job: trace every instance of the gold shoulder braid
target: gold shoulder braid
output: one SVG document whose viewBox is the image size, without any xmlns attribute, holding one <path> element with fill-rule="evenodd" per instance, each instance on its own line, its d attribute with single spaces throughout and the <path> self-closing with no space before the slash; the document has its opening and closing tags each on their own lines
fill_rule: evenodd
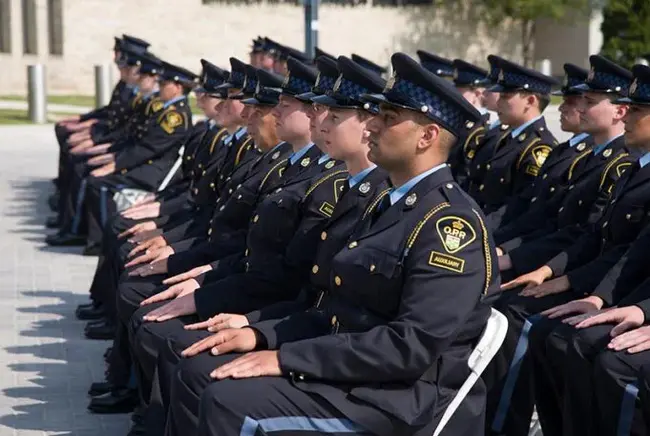
<svg viewBox="0 0 650 436">
<path fill-rule="evenodd" d="M 375 198 L 369 205 L 364 212 L 363 217 L 362 215 L 362 220 L 366 219 L 366 217 L 372 213 L 377 206 L 383 199 L 386 195 L 388 195 L 391 189 L 392 188 L 388 188 L 386 189 L 380 193 Z"/>
<path fill-rule="evenodd" d="M 227 131 L 225 128 L 222 128 L 215 136 L 212 141 L 209 149 L 209 153 L 212 154 L 216 145 L 216 144 L 223 136 Z"/>
<path fill-rule="evenodd" d="M 611 169 L 622 159 L 628 156 L 630 154 L 628 153 L 623 153 L 614 159 L 607 165 L 602 174 L 599 186 L 599 190 L 602 189 L 608 174 Z M 620 165 L 626 167 L 632 164 L 630 163 L 624 163 Z M 616 169 L 618 170 L 618 165 Z"/>
<path fill-rule="evenodd" d="M 288 160 L 289 159 L 284 159 L 276 163 L 267 173 L 261 182 L 259 190 L 261 191 L 261 190 L 270 176 L 274 173 L 275 170 L 284 165 L 285 165 Z"/>
<path fill-rule="evenodd" d="M 592 152 L 592 151 L 593 150 L 589 149 L 579 155 L 572 163 L 569 169 L 568 177 L 567 181 L 571 180 L 573 176 L 573 172 L 577 163 Z"/>
<path fill-rule="evenodd" d="M 246 140 L 239 149 L 236 156 L 235 163 L 236 167 L 239 163 L 242 157 L 242 153 L 247 150 L 247 148 L 252 140 L 252 137 L 248 137 Z"/>
</svg>

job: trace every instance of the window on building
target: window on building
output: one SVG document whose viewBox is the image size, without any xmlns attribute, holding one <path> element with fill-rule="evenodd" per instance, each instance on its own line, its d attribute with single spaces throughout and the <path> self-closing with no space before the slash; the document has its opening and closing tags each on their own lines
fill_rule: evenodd
<svg viewBox="0 0 650 436">
<path fill-rule="evenodd" d="M 0 0 L 0 53 L 11 53 L 11 0 Z"/>
<path fill-rule="evenodd" d="M 22 0 L 23 39 L 23 54 L 38 54 L 37 45 L 37 30 L 36 7 L 35 0 Z"/>
<path fill-rule="evenodd" d="M 63 21 L 62 0 L 48 0 L 48 27 L 49 49 L 50 54 L 55 55 L 63 55 Z"/>
</svg>

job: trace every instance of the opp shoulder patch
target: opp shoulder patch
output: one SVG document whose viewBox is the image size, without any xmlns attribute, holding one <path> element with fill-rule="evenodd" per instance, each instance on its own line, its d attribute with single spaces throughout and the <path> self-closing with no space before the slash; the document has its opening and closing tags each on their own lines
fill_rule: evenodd
<svg viewBox="0 0 650 436">
<path fill-rule="evenodd" d="M 540 168 L 545 162 L 549 154 L 551 153 L 552 149 L 549 145 L 539 145 L 532 148 L 531 152 L 535 162 Z"/>
<path fill-rule="evenodd" d="M 175 111 L 170 111 L 172 112 L 167 113 L 161 123 L 161 128 L 169 134 L 173 133 L 177 127 L 183 124 L 183 117 L 179 113 Z"/>
<path fill-rule="evenodd" d="M 630 162 L 625 162 L 616 166 L 616 173 L 619 178 L 632 164 L 631 162 Z"/>
<path fill-rule="evenodd" d="M 476 239 L 477 233 L 471 224 L 465 219 L 455 216 L 447 216 L 439 219 L 436 223 L 436 228 L 441 241 L 446 251 L 451 254 L 457 253 L 470 244 Z"/>
<path fill-rule="evenodd" d="M 163 102 L 159 100 L 156 100 L 152 102 L 151 109 L 154 113 L 157 112 L 158 112 L 163 109 L 164 105 L 164 103 Z"/>
</svg>

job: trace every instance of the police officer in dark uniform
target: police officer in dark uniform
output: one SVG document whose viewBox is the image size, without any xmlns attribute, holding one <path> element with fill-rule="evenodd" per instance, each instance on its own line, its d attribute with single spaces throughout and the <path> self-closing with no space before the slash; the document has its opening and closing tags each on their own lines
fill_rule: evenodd
<svg viewBox="0 0 650 436">
<path fill-rule="evenodd" d="M 573 88 L 578 85 L 584 83 L 587 77 L 587 71 L 577 66 L 568 63 L 564 65 L 565 79 L 561 90 L 553 92 L 554 95 L 563 95 L 563 102 L 559 108 L 561 114 L 560 123 L 563 131 L 574 133 L 573 137 L 561 144 L 552 151 L 542 166 L 539 176 L 534 179 L 532 184 L 518 195 L 511 198 L 503 208 L 488 216 L 489 225 L 495 229 L 494 239 L 497 244 L 507 241 L 544 227 L 546 219 L 552 219 L 560 206 L 562 197 L 566 192 L 569 179 L 569 173 L 573 173 L 578 162 L 588 154 L 593 144 L 593 137 L 585 133 L 580 133 L 580 115 L 578 111 L 578 106 L 582 95 L 581 91 Z"/>
<path fill-rule="evenodd" d="M 477 192 L 483 179 L 487 164 L 494 152 L 494 148 L 499 141 L 507 136 L 509 132 L 509 125 L 501 123 L 500 119 L 497 118 L 489 123 L 486 127 L 483 137 L 474 153 L 471 153 L 471 165 L 467 166 L 467 176 L 461 187 L 472 195 L 473 193 Z M 499 67 L 499 57 L 490 54 L 487 59 L 490 65 L 490 70 L 488 76 L 489 83 L 493 85 L 497 84 L 500 70 Z M 485 107 L 489 110 L 496 112 L 498 103 L 499 93 L 490 92 L 488 87 L 484 92 Z"/>
<path fill-rule="evenodd" d="M 537 342 L 543 347 L 547 336 L 560 321 L 541 319 L 539 313 L 570 301 L 577 295 L 591 292 L 605 275 L 620 259 L 648 222 L 648 217 L 643 209 L 650 206 L 650 191 L 643 182 L 650 175 L 649 171 L 635 171 L 640 166 L 636 164 L 627 169 L 612 188 L 602 190 L 610 198 L 597 216 L 572 232 L 572 241 L 558 254 L 551 258 L 538 270 L 504 285 L 503 289 L 521 289 L 521 285 L 525 285 L 524 291 L 505 292 L 494 304 L 509 318 L 509 329 L 506 341 L 493 363 L 494 374 L 500 374 L 504 378 L 496 382 L 491 399 L 495 416 L 491 426 L 494 433 L 523 434 L 527 432 L 533 405 L 531 362 L 527 344 Z M 628 85 L 616 76 L 610 78 L 610 89 L 624 88 L 623 93 L 627 92 Z M 625 115 L 628 107 L 614 109 L 614 118 Z M 588 92 L 584 97 L 586 105 L 594 97 Z M 560 229 L 549 241 L 563 236 Z M 586 82 L 594 84 L 595 71 Z M 599 99 L 603 108 L 612 102 Z M 589 120 L 588 113 L 583 110 L 584 119 Z M 536 247 L 543 252 L 545 248 L 540 244 Z M 609 118 L 604 124 L 610 124 Z M 551 281 L 541 283 L 554 277 Z"/>
<path fill-rule="evenodd" d="M 629 306 L 642 300 L 648 288 L 648 272 L 644 267 L 650 230 L 644 222 L 648 205 L 644 206 L 643 192 L 650 173 L 647 164 L 650 160 L 647 152 L 630 168 L 626 171 L 615 187 L 614 196 L 609 204 L 633 203 L 630 213 L 625 215 L 626 227 L 632 230 L 640 225 L 645 229 L 633 241 L 626 253 L 622 256 L 617 255 L 625 248 L 626 244 L 622 244 L 615 249 L 604 252 L 599 261 L 590 263 L 568 274 L 570 285 L 576 289 L 572 299 L 581 294 L 586 296 L 544 312 L 553 319 L 543 319 L 536 323 L 531 333 L 530 347 L 533 358 L 535 385 L 553 387 L 548 391 L 536 390 L 536 401 L 541 421 L 547 430 L 571 428 L 570 434 L 583 434 L 577 424 L 590 410 L 593 390 L 590 365 L 604 363 L 593 354 L 610 339 L 604 326 L 592 328 L 575 334 L 570 326 L 559 324 L 560 320 L 570 315 L 574 317 L 569 324 L 575 324 L 580 321 L 580 315 L 598 310 L 605 306 Z M 626 119 L 626 142 L 636 148 L 648 150 L 648 139 L 644 133 L 644 117 L 648 114 L 650 68 L 643 66 L 635 66 L 634 71 L 635 80 L 630 88 L 629 97 L 618 99 L 619 103 L 632 105 Z M 612 418 L 619 410 L 614 413 L 608 413 L 609 426 L 603 423 L 600 428 L 612 428 Z M 611 406 L 621 407 L 621 401 L 612 401 Z M 620 259 L 613 267 L 609 267 L 615 258 Z M 567 340 L 571 345 L 567 356 Z M 609 218 L 611 225 L 615 225 L 615 220 Z M 583 424 L 585 429 L 590 428 L 589 424 Z M 594 320 L 585 322 L 587 327 Z M 610 368 L 606 372 L 617 372 Z M 591 434 L 586 429 L 584 434 Z"/>
<path fill-rule="evenodd" d="M 500 93 L 498 108 L 500 119 L 511 126 L 513 130 L 496 144 L 493 155 L 486 165 L 483 180 L 476 191 L 470 192 L 487 213 L 493 213 L 506 203 L 510 197 L 519 193 L 530 185 L 553 148 L 558 144 L 548 129 L 542 113 L 550 101 L 551 87 L 557 84 L 556 80 L 532 70 L 500 58 L 498 84 L 489 90 Z"/>
<path fill-rule="evenodd" d="M 638 150 L 627 146 L 623 138 L 625 107 L 613 104 L 612 100 L 626 94 L 632 80 L 632 73 L 601 56 L 595 55 L 591 57 L 592 69 L 585 83 L 577 87 L 585 92 L 579 108 L 583 122 L 583 130 L 591 134 L 596 144 L 589 153 L 584 152 L 569 171 L 568 187 L 562 195 L 555 219 L 546 219 L 546 225 L 524 236 L 499 245 L 507 255 L 499 259 L 502 272 L 507 271 L 509 278 L 515 277 L 535 271 L 551 258 L 576 241 L 582 234 L 588 221 L 592 223 L 599 218 L 610 196 L 614 185 L 624 171 L 640 157 Z M 528 280 L 528 276 L 516 279 L 515 286 Z M 536 272 L 534 277 L 541 282 L 546 278 L 537 278 L 541 272 Z"/>
<path fill-rule="evenodd" d="M 192 87 L 195 75 L 186 69 L 164 62 L 163 67 L 160 97 L 164 103 L 161 113 L 150 121 L 147 132 L 135 147 L 129 147 L 116 153 L 114 160 L 94 170 L 88 180 L 88 191 L 86 205 L 88 224 L 88 245 L 100 245 L 103 224 L 115 211 L 115 204 L 108 194 L 118 190 L 118 186 L 134 187 L 154 192 L 163 180 L 178 155 L 178 150 L 182 145 L 192 125 L 191 114 L 186 95 Z"/>
<path fill-rule="evenodd" d="M 453 60 L 454 73 L 453 82 L 457 88 L 469 102 L 481 112 L 482 116 L 479 123 L 468 123 L 465 127 L 465 134 L 458 140 L 456 149 L 452 151 L 448 163 L 457 182 L 461 186 L 465 186 L 472 161 L 484 138 L 490 116 L 484 105 L 484 93 L 486 85 L 490 83 L 487 72 L 481 68 L 459 59 Z"/>
<path fill-rule="evenodd" d="M 387 169 L 395 188 L 374 205 L 346 245 L 332 260 L 328 290 L 314 308 L 287 318 L 221 332 L 228 341 L 216 347 L 224 352 L 258 350 L 217 369 L 218 380 L 201 392 L 203 381 L 192 375 L 196 370 L 202 377 L 237 354 L 214 358 L 206 353 L 181 362 L 172 390 L 169 434 L 181 434 L 175 418 L 184 403 L 198 411 L 196 395 L 201 395 L 199 434 L 252 434 L 259 429 L 268 431 L 271 420 L 279 423 L 278 431 L 296 432 L 378 434 L 430 434 L 445 406 L 468 374 L 466 360 L 485 324 L 489 310 L 481 302 L 481 294 L 497 286 L 494 251 L 477 206 L 456 185 L 445 163 L 457 135 L 468 120 L 478 121 L 480 114 L 453 88 L 401 53 L 391 58 L 396 76 L 389 81 L 383 94 L 372 97 L 385 105 L 379 119 L 371 128 L 371 159 Z M 479 383 L 447 427 L 449 434 L 473 434 L 482 421 L 482 387 Z M 260 377 L 256 378 L 242 365 L 248 361 Z M 253 339 L 245 345 L 236 338 Z"/>
</svg>

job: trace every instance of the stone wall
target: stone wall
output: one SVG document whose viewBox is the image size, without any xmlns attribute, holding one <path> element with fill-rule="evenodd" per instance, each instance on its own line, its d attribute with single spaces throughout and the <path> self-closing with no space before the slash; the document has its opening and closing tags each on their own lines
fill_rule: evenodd
<svg viewBox="0 0 650 436">
<path fill-rule="evenodd" d="M 151 51 L 163 58 L 195 70 L 200 68 L 199 59 L 203 57 L 223 66 L 228 66 L 228 57 L 235 56 L 246 59 L 250 41 L 258 35 L 267 35 L 282 43 L 300 48 L 304 46 L 302 6 L 264 3 L 257 5 L 215 4 L 203 5 L 200 0 L 64 0 L 64 56 L 49 56 L 48 49 L 46 0 L 36 0 L 38 9 L 37 31 L 39 36 L 38 55 L 23 55 L 20 0 L 10 0 L 12 4 L 12 54 L 0 54 L 1 75 L 0 94 L 25 94 L 25 66 L 41 61 L 47 65 L 48 88 L 51 93 L 94 93 L 93 64 L 111 62 L 113 36 L 125 33 L 141 36 L 152 43 Z M 388 64 L 390 54 L 399 50 L 413 54 L 420 48 L 485 64 L 486 55 L 493 52 L 518 60 L 520 39 L 518 29 L 507 23 L 489 30 L 475 24 L 476 20 L 470 16 L 456 16 L 440 8 L 428 7 L 389 7 L 320 5 L 320 23 L 319 46 L 332 54 L 349 54 L 354 52 L 382 64 Z"/>
</svg>

